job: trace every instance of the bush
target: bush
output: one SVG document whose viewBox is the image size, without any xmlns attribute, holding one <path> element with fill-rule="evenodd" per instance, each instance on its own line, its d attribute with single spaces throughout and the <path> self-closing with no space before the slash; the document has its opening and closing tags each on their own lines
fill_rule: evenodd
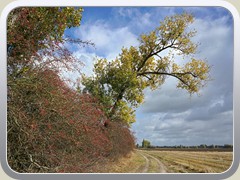
<svg viewBox="0 0 240 180">
<path fill-rule="evenodd" d="M 7 86 L 8 90 L 7 101 L 7 156 L 8 162 L 11 168 L 18 172 L 38 173 L 39 172 L 94 172 L 98 164 L 106 162 L 114 157 L 119 157 L 124 155 L 131 150 L 134 139 L 127 126 L 111 122 L 103 112 L 104 107 L 100 106 L 97 99 L 88 94 L 82 94 L 71 88 L 67 83 L 67 81 L 60 78 L 58 74 L 62 74 L 79 73 L 83 63 L 74 56 L 63 43 L 68 42 L 81 46 L 93 44 L 88 41 L 83 41 L 79 39 L 63 38 L 64 30 L 67 28 L 80 26 L 82 8 L 76 8 L 72 7 L 64 8 L 61 7 L 57 8 L 40 7 L 36 8 L 18 8 L 12 11 L 8 17 L 7 63 Z"/>
<path fill-rule="evenodd" d="M 18 172 L 29 172 L 33 173 L 40 172 L 93 172 L 96 162 L 102 162 L 125 155 L 134 148 L 134 139 L 128 127 L 122 124 L 108 120 L 97 100 L 88 94 L 81 94 L 67 86 L 54 71 L 48 69 L 44 70 L 34 70 L 26 72 L 22 77 L 14 81 L 14 85 L 9 86 L 8 101 L 8 125 L 7 148 L 8 162 L 11 168 Z"/>
</svg>

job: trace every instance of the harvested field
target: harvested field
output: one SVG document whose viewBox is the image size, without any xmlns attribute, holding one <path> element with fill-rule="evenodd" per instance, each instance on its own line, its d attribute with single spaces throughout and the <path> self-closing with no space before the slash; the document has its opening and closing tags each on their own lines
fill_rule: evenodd
<svg viewBox="0 0 240 180">
<path fill-rule="evenodd" d="M 175 151 L 141 150 L 137 150 L 132 153 L 116 162 L 109 163 L 97 171 L 101 173 L 222 173 L 230 168 L 232 161 L 233 155 L 232 157 L 232 152 L 220 152 L 214 151 L 216 152 L 202 151 Z"/>
<path fill-rule="evenodd" d="M 161 161 L 167 168 L 167 172 L 170 173 L 221 173 L 229 169 L 232 163 L 232 161 L 233 157 L 232 152 L 205 152 L 177 151 L 152 151 L 142 150 L 143 153 L 153 156 Z"/>
</svg>

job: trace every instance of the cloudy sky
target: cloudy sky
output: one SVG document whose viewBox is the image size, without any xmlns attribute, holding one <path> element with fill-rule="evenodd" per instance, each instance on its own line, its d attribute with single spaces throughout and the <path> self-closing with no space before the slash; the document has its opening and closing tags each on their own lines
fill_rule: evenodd
<svg viewBox="0 0 240 180">
<path fill-rule="evenodd" d="M 167 16 L 171 15 L 178 14 L 184 11 L 192 13 L 195 17 L 195 22 L 188 28 L 196 28 L 197 34 L 192 41 L 200 43 L 195 57 L 199 59 L 206 59 L 212 67 L 211 72 L 212 79 L 205 88 L 200 91 L 200 95 L 194 95 L 190 96 L 187 92 L 176 88 L 177 81 L 172 78 L 168 78 L 165 84 L 154 91 L 147 89 L 145 91 L 145 102 L 136 111 L 136 122 L 131 126 L 139 145 L 143 139 L 147 139 L 154 145 L 180 145 L 217 144 L 233 144 L 233 97 L 233 20 L 230 12 L 224 8 L 216 7 L 193 7 L 189 8 L 171 7 L 133 8 L 125 7 L 103 8 L 84 8 L 83 16 L 80 28 L 73 28 L 66 31 L 66 35 L 80 38 L 84 40 L 90 40 L 95 43 L 95 47 L 82 47 L 70 46 L 73 53 L 83 61 L 85 65 L 82 71 L 88 75 L 92 74 L 93 65 L 96 57 L 103 57 L 111 60 L 121 53 L 121 47 L 138 46 L 138 38 L 140 34 L 149 32 L 159 26 L 159 22 Z"/>
</svg>

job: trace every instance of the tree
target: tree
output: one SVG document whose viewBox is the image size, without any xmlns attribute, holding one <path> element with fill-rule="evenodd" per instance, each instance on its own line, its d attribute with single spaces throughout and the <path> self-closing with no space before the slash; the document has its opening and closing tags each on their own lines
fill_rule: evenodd
<svg viewBox="0 0 240 180">
<path fill-rule="evenodd" d="M 10 12 L 8 17 L 7 32 L 8 37 L 7 41 L 8 47 L 8 54 L 15 57 L 19 57 L 19 61 L 29 61 L 31 56 L 35 55 L 39 50 L 47 48 L 50 46 L 50 42 L 56 41 L 60 42 L 63 41 L 63 34 L 66 28 L 69 28 L 79 26 L 80 24 L 83 9 L 81 8 L 65 7 L 67 8 L 55 7 L 39 7 L 35 8 L 29 7 L 20 7 L 22 8 L 17 8 Z"/>
<path fill-rule="evenodd" d="M 206 149 L 207 147 L 207 145 L 206 144 L 202 144 L 198 147 Z"/>
<path fill-rule="evenodd" d="M 142 34 L 139 40 L 140 44 L 138 47 L 122 48 L 122 51 L 118 57 L 113 61 L 109 61 L 106 59 L 99 59 L 94 66 L 94 76 L 90 77 L 83 76 L 83 83 L 87 91 L 95 96 L 107 107 L 106 112 L 111 119 L 124 121 L 128 124 L 134 123 L 135 119 L 134 108 L 138 107 L 143 102 L 144 98 L 143 90 L 148 87 L 149 87 L 153 90 L 165 83 L 166 77 L 173 77 L 180 81 L 176 86 L 186 90 L 191 94 L 199 92 L 199 89 L 203 87 L 209 79 L 210 66 L 205 61 L 196 59 L 192 56 L 195 54 L 197 46 L 191 39 L 196 34 L 196 30 L 189 30 L 188 27 L 194 21 L 194 17 L 190 14 L 184 13 L 183 14 L 167 17 L 161 22 L 159 27 L 147 34 Z M 176 53 L 180 57 L 190 56 L 192 59 L 183 65 L 177 64 L 175 57 Z"/>
<path fill-rule="evenodd" d="M 143 139 L 142 143 L 142 147 L 145 148 L 147 148 L 151 146 L 151 145 L 150 141 Z"/>
<path fill-rule="evenodd" d="M 19 78 L 28 70 L 37 67 L 45 68 L 47 67 L 59 72 L 60 67 L 65 70 L 79 70 L 82 63 L 70 53 L 68 49 L 64 45 L 65 42 L 76 43 L 80 45 L 91 44 L 90 42 L 86 41 L 86 42 L 79 39 L 73 39 L 63 36 L 66 28 L 76 27 L 80 25 L 83 10 L 82 8 L 66 7 L 19 7 L 10 12 L 7 21 L 7 40 L 8 62 L 7 66 L 9 83 L 13 79 Z"/>
<path fill-rule="evenodd" d="M 233 145 L 229 144 L 224 144 L 224 148 L 233 148 Z"/>
</svg>

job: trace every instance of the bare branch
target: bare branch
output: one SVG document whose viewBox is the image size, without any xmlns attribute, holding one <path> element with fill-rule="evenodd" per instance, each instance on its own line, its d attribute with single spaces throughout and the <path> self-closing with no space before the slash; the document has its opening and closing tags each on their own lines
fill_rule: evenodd
<svg viewBox="0 0 240 180">
<path fill-rule="evenodd" d="M 146 57 L 143 61 L 141 65 L 138 67 L 137 72 L 139 72 L 145 64 L 149 58 L 155 55 L 157 55 L 161 52 L 167 49 L 172 47 L 174 44 L 173 43 L 169 45 L 164 47 L 159 50 L 155 52 L 152 52 L 147 56 Z"/>
</svg>

